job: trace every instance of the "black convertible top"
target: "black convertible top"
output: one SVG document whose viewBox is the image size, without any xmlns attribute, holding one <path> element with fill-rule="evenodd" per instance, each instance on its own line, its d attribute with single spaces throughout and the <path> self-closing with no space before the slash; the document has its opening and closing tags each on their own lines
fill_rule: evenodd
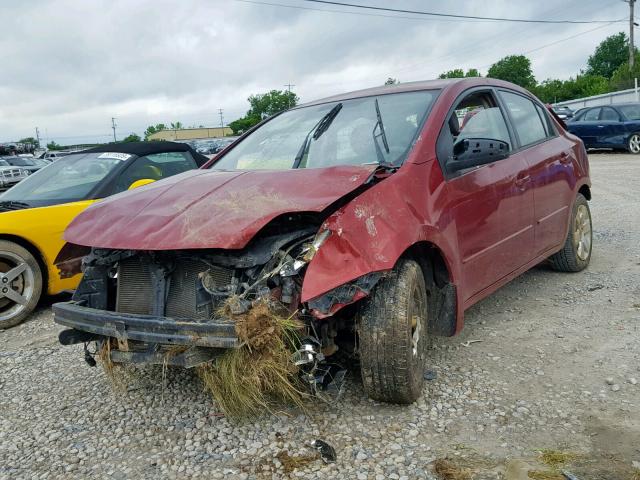
<svg viewBox="0 0 640 480">
<path fill-rule="evenodd" d="M 208 161 L 207 157 L 197 152 L 187 144 L 167 141 L 142 141 L 138 142 L 116 143 L 110 143 L 82 151 L 76 153 L 87 153 L 114 152 L 131 154 L 139 156 L 143 156 L 152 154 L 170 152 L 189 152 L 196 162 L 199 167 Z"/>
</svg>

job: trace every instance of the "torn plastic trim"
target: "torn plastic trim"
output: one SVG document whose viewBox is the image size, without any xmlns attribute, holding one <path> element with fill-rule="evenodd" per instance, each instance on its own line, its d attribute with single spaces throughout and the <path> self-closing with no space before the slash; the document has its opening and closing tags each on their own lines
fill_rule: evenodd
<svg viewBox="0 0 640 480">
<path fill-rule="evenodd" d="M 322 319 L 332 316 L 344 307 L 368 296 L 377 283 L 384 277 L 386 272 L 373 272 L 362 276 L 351 282 L 342 285 L 318 297 L 307 302 L 310 311 L 313 316 L 318 319 Z"/>
<path fill-rule="evenodd" d="M 70 278 L 81 272 L 82 259 L 92 251 L 89 247 L 66 242 L 54 260 L 54 264 L 58 269 L 60 278 L 63 279 Z"/>
</svg>

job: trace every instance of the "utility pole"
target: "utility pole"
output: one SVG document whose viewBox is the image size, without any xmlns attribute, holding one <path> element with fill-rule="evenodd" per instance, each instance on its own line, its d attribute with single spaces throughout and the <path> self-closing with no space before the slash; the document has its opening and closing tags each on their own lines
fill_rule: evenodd
<svg viewBox="0 0 640 480">
<path fill-rule="evenodd" d="M 634 6 L 635 0 L 628 0 L 630 8 L 629 27 L 630 31 L 629 34 L 629 59 L 628 64 L 629 62 L 630 71 L 633 71 L 635 60 L 634 35 Z"/>
<path fill-rule="evenodd" d="M 222 129 L 222 133 L 224 137 L 224 122 L 223 113 L 223 109 L 220 108 L 219 111 L 220 121 L 220 125 Z"/>
<path fill-rule="evenodd" d="M 291 108 L 291 88 L 296 86 L 296 85 L 288 83 L 288 84 L 283 85 L 288 88 L 289 95 L 288 98 L 288 108 Z"/>
<path fill-rule="evenodd" d="M 114 117 L 112 117 L 112 121 L 113 137 L 115 143 L 117 141 L 116 136 L 116 126 L 117 126 L 115 122 L 116 118 Z"/>
<path fill-rule="evenodd" d="M 38 147 L 39 149 L 40 147 L 40 143 L 39 128 L 37 127 L 35 127 L 36 136 Z"/>
</svg>

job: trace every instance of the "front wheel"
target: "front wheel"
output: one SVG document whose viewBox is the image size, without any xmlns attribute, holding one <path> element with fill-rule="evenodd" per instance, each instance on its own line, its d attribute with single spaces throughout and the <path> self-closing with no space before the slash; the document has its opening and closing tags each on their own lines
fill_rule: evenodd
<svg viewBox="0 0 640 480">
<path fill-rule="evenodd" d="M 19 245 L 8 241 L 0 241 L 0 329 L 5 329 L 17 325 L 26 319 L 29 314 L 34 310 L 41 295 L 42 289 L 42 273 L 38 262 L 30 252 Z"/>
<path fill-rule="evenodd" d="M 571 221 L 566 240 L 562 250 L 550 257 L 551 263 L 555 270 L 567 272 L 577 272 L 582 270 L 587 267 L 590 261 L 592 249 L 592 223 L 590 211 L 588 203 L 586 199 L 582 194 L 578 194 L 573 207 Z"/>
<path fill-rule="evenodd" d="M 401 260 L 390 274 L 379 283 L 359 311 L 357 318 L 357 327 L 362 379 L 365 391 L 370 398 L 390 403 L 410 404 L 420 396 L 423 384 L 427 345 L 428 305 L 424 276 L 418 263 L 412 260 Z"/>
<path fill-rule="evenodd" d="M 630 153 L 636 154 L 640 153 L 640 134 L 633 134 L 629 137 L 628 141 L 627 148 Z"/>
</svg>

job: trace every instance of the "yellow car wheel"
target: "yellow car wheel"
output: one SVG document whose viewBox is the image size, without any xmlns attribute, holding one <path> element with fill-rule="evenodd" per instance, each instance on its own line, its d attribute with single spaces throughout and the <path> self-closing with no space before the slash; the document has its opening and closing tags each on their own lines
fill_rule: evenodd
<svg viewBox="0 0 640 480">
<path fill-rule="evenodd" d="M 0 241 L 0 330 L 17 325 L 26 319 L 36 306 L 41 295 L 43 282 L 41 269 L 37 261 L 29 251 L 17 244 L 7 241 Z"/>
</svg>

